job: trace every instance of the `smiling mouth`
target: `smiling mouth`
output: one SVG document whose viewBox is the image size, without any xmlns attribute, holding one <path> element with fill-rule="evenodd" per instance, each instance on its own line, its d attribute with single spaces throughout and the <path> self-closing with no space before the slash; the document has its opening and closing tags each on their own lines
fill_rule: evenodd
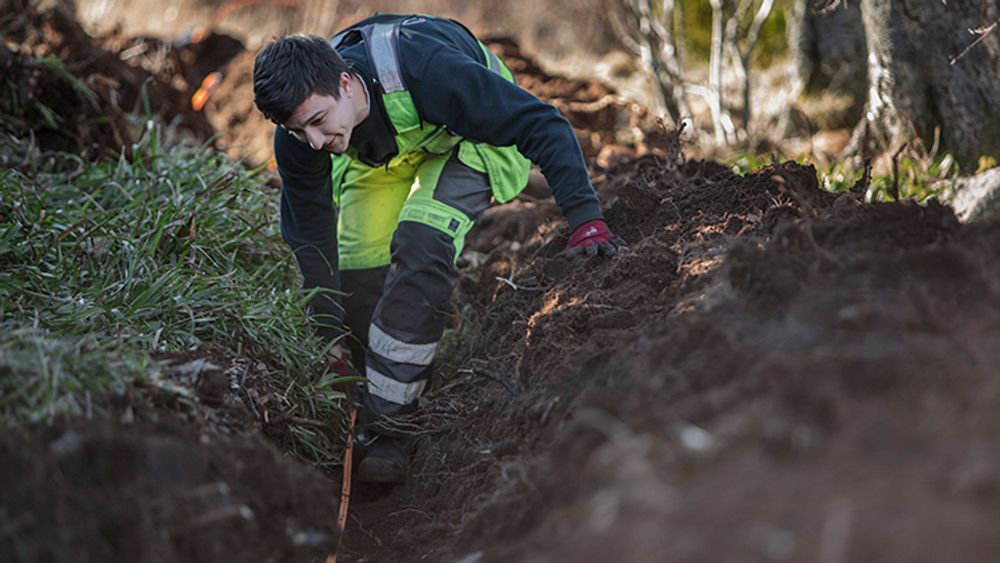
<svg viewBox="0 0 1000 563">
<path fill-rule="evenodd" d="M 340 135 L 335 137 L 335 138 L 325 145 L 324 144 L 324 149 L 328 151 L 329 152 L 335 152 L 334 148 L 341 139 Z"/>
</svg>

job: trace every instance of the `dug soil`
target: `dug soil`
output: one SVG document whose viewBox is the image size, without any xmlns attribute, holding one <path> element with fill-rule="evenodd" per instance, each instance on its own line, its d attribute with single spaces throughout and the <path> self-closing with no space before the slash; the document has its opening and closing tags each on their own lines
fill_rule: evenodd
<svg viewBox="0 0 1000 563">
<path fill-rule="evenodd" d="M 531 89 L 567 114 L 590 162 L 608 222 L 631 246 L 616 257 L 564 258 L 565 226 L 542 181 L 512 203 L 491 208 L 467 243 L 452 326 L 437 365 L 434 384 L 409 424 L 418 444 L 407 482 L 395 489 L 356 486 L 339 562 L 809 561 L 995 561 L 1000 555 L 1000 448 L 1000 383 L 995 366 L 1000 358 L 1000 223 L 959 224 L 950 209 L 933 203 L 867 203 L 821 190 L 813 167 L 783 162 L 740 177 L 718 163 L 682 160 L 674 136 L 636 132 L 646 116 L 622 103 L 608 86 L 548 76 L 505 39 L 490 43 Z M 262 375 L 246 377 L 253 362 L 197 355 L 160 359 L 174 399 L 146 410 L 114 398 L 100 420 L 65 420 L 49 428 L 0 434 L 0 561 L 314 561 L 335 549 L 338 480 L 286 457 L 261 436 L 278 436 Z M 112 37 L 100 53 L 134 53 L 128 68 L 85 75 L 99 52 L 67 66 L 90 83 L 109 112 L 112 91 L 133 92 L 131 83 L 100 89 L 113 73 L 133 73 L 140 83 L 170 84 L 156 110 L 200 140 L 215 128 L 222 145 L 263 163 L 269 140 L 226 145 L 227 140 L 266 137 L 270 126 L 247 117 L 246 83 L 252 58 L 227 41 L 227 55 L 209 64 L 197 56 L 181 66 L 152 54 L 198 48 L 155 40 Z M 52 147 L 119 146 L 132 132 L 114 118 L 93 137 L 54 135 Z M 57 41 L 25 33 L 23 45 L 7 45 L 12 57 L 59 54 Z M 206 74 L 217 71 L 224 77 L 202 114 L 192 111 L 188 99 Z M 48 20 L 51 29 L 72 29 L 67 22 Z"/>
<path fill-rule="evenodd" d="M 172 134 L 199 142 L 209 139 L 214 131 L 205 116 L 191 108 L 183 78 L 152 72 L 138 63 L 134 56 L 124 56 L 110 45 L 102 45 L 83 30 L 68 7 L 63 6 L 42 10 L 33 5 L 19 6 L 5 14 L 0 42 L 0 78 L 5 90 L 3 103 L 0 107 L 4 114 L 2 129 L 18 137 L 29 137 L 41 151 L 60 151 L 77 153 L 86 158 L 100 158 L 130 153 L 132 143 L 144 133 L 145 125 L 129 115 L 139 115 L 166 123 Z M 167 50 L 162 50 L 160 59 L 168 59 Z"/>
<path fill-rule="evenodd" d="M 93 397 L 94 415 L 37 428 L 0 433 L 0 511 L 5 530 L 0 539 L 0 561 L 23 562 L 99 561 L 122 562 L 308 561 L 322 558 L 335 549 L 339 535 L 336 526 L 338 487 L 317 470 L 291 460 L 263 436 L 278 437 L 287 428 L 274 395 L 268 388 L 264 364 L 205 352 L 157 354 L 141 400 L 131 394 Z"/>
<path fill-rule="evenodd" d="M 543 219 L 534 230 L 517 221 L 507 232 L 524 235 L 490 253 L 480 266 L 466 270 L 460 285 L 456 336 L 439 363 L 438 380 L 414 421 L 419 445 L 409 480 L 398 490 L 361 489 L 344 543 L 350 561 L 991 561 L 999 555 L 1000 465 L 995 439 L 1000 429 L 999 349 L 1000 224 L 960 225 L 947 207 L 909 203 L 864 203 L 820 190 L 814 168 L 788 162 L 739 176 L 718 165 L 645 156 L 608 171 L 598 186 L 611 228 L 631 244 L 621 256 L 570 260 L 558 256 L 566 235 L 551 209 L 531 215 Z M 493 244 L 504 218 L 485 231 Z M 552 207 L 544 202 L 515 202 L 514 206 Z M 501 207 L 488 212 L 501 217 L 517 216 Z"/>
</svg>

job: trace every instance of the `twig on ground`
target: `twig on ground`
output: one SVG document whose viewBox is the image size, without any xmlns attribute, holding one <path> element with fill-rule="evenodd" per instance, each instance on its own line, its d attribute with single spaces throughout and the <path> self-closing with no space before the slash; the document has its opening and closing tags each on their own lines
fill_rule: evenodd
<svg viewBox="0 0 1000 563">
<path fill-rule="evenodd" d="M 863 199 L 868 189 L 870 184 L 872 165 L 872 158 L 866 158 L 864 162 L 864 170 L 861 178 L 850 188 L 850 192 L 855 195 L 858 200 Z"/>
<path fill-rule="evenodd" d="M 390 518 L 402 515 L 408 513 L 414 513 L 427 519 L 432 521 L 433 517 L 431 515 L 424 511 L 418 509 L 414 507 L 407 507 L 400 510 L 393 512 L 388 515 Z"/>
<path fill-rule="evenodd" d="M 358 530 L 367 536 L 377 547 L 381 548 L 384 544 L 382 540 L 373 533 L 371 529 L 365 527 L 363 522 L 355 514 L 351 514 L 351 518 L 354 520 Z"/>
<path fill-rule="evenodd" d="M 273 419 L 275 423 L 288 423 L 296 425 L 322 429 L 328 427 L 328 425 L 316 420 L 294 415 L 289 415 L 281 413 L 275 416 Z"/>
<path fill-rule="evenodd" d="M 530 287 L 522 286 L 513 281 L 512 276 L 508 278 L 505 278 L 501 276 L 496 276 L 495 279 L 506 284 L 516 291 L 546 291 L 550 288 L 544 286 L 542 287 Z"/>
<path fill-rule="evenodd" d="M 772 155 L 772 167 L 774 171 L 772 178 L 782 191 L 789 193 L 799 206 L 801 213 L 804 217 L 809 217 L 813 215 L 813 207 L 811 203 L 803 197 L 800 187 L 796 181 L 785 171 L 784 165 L 779 162 L 776 157 Z"/>
<path fill-rule="evenodd" d="M 520 392 L 515 385 L 511 383 L 505 378 L 488 370 L 481 368 L 464 368 L 457 370 L 458 373 L 478 375 L 492 380 L 500 384 L 514 397 L 518 397 Z"/>
<path fill-rule="evenodd" d="M 907 145 L 904 143 L 895 151 L 892 158 L 893 181 L 890 193 L 894 201 L 899 201 L 899 167 L 898 158 Z"/>
<path fill-rule="evenodd" d="M 354 431 L 357 418 L 357 410 L 353 408 L 350 414 L 349 426 L 346 438 L 346 445 L 343 458 L 343 467 L 342 486 L 337 520 L 338 538 L 334 551 L 326 559 L 327 563 L 336 563 L 339 550 L 346 527 L 349 514 L 349 508 L 352 484 L 353 449 L 354 443 Z M 350 397 L 351 391 L 349 385 L 346 393 Z"/>
</svg>

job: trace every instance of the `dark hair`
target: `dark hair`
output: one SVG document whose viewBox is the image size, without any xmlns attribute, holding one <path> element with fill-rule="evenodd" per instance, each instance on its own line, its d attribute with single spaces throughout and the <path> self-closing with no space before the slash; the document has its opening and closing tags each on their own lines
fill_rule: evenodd
<svg viewBox="0 0 1000 563">
<path fill-rule="evenodd" d="M 270 120 L 279 124 L 286 122 L 302 102 L 311 94 L 329 95 L 340 100 L 339 83 L 341 73 L 348 71 L 348 66 L 327 40 L 315 35 L 296 34 L 280 38 L 265 46 L 256 56 L 253 74 L 254 101 L 258 109 Z"/>
</svg>

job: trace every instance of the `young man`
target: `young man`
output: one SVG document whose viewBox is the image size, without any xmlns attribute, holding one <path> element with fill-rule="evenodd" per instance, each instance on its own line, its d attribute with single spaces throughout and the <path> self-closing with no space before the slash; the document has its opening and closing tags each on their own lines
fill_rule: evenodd
<svg viewBox="0 0 1000 563">
<path fill-rule="evenodd" d="M 358 467 L 359 481 L 402 483 L 409 456 L 406 438 L 392 422 L 412 411 L 429 378 L 431 365 L 446 322 L 457 271 L 454 265 L 470 228 L 493 199 L 506 203 L 525 187 L 531 162 L 538 163 L 572 231 L 566 253 L 613 254 L 622 243 L 605 225 L 573 128 L 556 110 L 515 85 L 510 70 L 458 22 L 424 16 L 377 15 L 342 31 L 329 42 L 316 36 L 292 35 L 268 44 L 256 57 L 254 72 L 255 104 L 276 125 L 274 151 L 282 181 L 281 228 L 284 240 L 292 247 L 304 277 L 304 288 L 329 288 L 310 303 L 322 335 L 337 339 L 350 329 L 355 364 L 363 366 L 368 385 L 360 412 L 361 442 L 366 452 Z M 345 348 L 339 341 L 333 348 L 332 368 L 341 373 L 347 372 Z"/>
</svg>

